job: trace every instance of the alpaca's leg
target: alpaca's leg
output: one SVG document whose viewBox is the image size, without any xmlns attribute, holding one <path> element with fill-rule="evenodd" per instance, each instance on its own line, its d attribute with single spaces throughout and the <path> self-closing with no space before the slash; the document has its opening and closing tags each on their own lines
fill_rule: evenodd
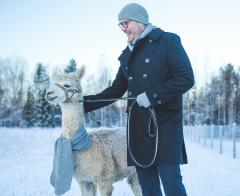
<svg viewBox="0 0 240 196">
<path fill-rule="evenodd" d="M 104 183 L 100 185 L 99 184 L 100 195 L 103 196 L 111 196 L 112 194 L 113 188 L 112 187 L 112 183 L 107 183 L 107 181 L 104 185 Z"/>
<path fill-rule="evenodd" d="M 91 182 L 88 182 L 83 181 L 79 182 L 79 185 L 81 189 L 82 195 L 83 196 L 97 196 L 97 185 Z"/>
<path fill-rule="evenodd" d="M 130 185 L 135 196 L 142 196 L 141 185 L 140 187 L 139 181 L 137 175 L 137 174 L 132 175 L 134 176 L 130 176 L 132 177 L 128 179 Z"/>
</svg>

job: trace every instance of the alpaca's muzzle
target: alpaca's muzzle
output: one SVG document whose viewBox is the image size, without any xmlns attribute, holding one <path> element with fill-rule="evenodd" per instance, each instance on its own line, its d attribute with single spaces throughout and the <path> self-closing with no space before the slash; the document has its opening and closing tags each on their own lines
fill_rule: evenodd
<svg viewBox="0 0 240 196">
<path fill-rule="evenodd" d="M 50 92 L 46 92 L 45 99 L 50 102 L 57 98 L 57 96 L 55 96 L 51 97 L 51 94 L 55 93 L 51 91 Z"/>
</svg>

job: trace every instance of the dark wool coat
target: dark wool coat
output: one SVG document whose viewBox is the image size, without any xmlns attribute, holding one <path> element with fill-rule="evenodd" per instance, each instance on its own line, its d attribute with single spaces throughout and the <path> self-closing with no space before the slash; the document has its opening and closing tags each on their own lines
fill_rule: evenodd
<svg viewBox="0 0 240 196">
<path fill-rule="evenodd" d="M 179 36 L 173 33 L 163 32 L 160 28 L 155 28 L 143 39 L 138 40 L 132 52 L 127 47 L 119 57 L 120 65 L 117 75 L 111 86 L 100 93 L 96 95 L 85 96 L 84 99 L 90 100 L 108 98 L 117 98 L 123 96 L 127 90 L 129 95 L 135 97 L 141 93 L 146 92 L 148 99 L 156 112 L 158 127 L 158 149 L 155 164 L 180 164 L 187 163 L 187 158 L 183 136 L 182 111 L 182 94 L 191 88 L 194 84 L 194 77 L 191 65 L 188 57 L 181 43 Z M 148 164 L 153 158 L 155 143 L 155 139 L 150 137 L 148 133 L 148 125 L 149 119 L 148 110 L 135 104 L 132 111 L 129 125 L 130 141 L 130 146 L 133 154 L 137 161 L 142 164 Z M 84 103 L 85 112 L 88 112 L 108 105 L 110 102 L 99 102 L 95 103 Z M 135 165 L 130 156 L 128 150 L 128 165 Z M 128 101 L 128 109 L 131 104 L 132 101 Z M 151 132 L 154 127 L 151 123 Z"/>
</svg>

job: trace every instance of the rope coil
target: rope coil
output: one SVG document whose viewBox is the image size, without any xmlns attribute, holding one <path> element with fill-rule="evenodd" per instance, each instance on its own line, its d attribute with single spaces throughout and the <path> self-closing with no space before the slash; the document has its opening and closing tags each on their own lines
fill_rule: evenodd
<svg viewBox="0 0 240 196">
<path fill-rule="evenodd" d="M 156 115 L 155 110 L 151 107 L 148 108 L 150 112 L 151 113 L 149 122 L 148 127 L 148 131 L 149 137 L 154 138 L 155 136 L 155 148 L 154 155 L 152 159 L 149 163 L 144 165 L 144 164 L 139 163 L 133 155 L 130 145 L 130 133 L 129 129 L 131 114 L 132 107 L 136 104 L 136 99 L 131 105 L 129 108 L 128 120 L 127 127 L 127 134 L 128 150 L 131 157 L 134 163 L 138 166 L 142 168 L 147 168 L 151 166 L 152 166 L 156 159 L 158 148 L 158 127 Z M 150 125 L 152 121 L 153 118 L 155 129 L 156 127 L 155 134 L 152 134 L 151 132 Z"/>
</svg>

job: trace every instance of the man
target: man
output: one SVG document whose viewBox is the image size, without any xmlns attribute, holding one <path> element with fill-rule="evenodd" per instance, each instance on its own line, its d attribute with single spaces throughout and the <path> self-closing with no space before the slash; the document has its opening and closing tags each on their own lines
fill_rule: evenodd
<svg viewBox="0 0 240 196">
<path fill-rule="evenodd" d="M 136 3 L 132 3 L 125 6 L 120 12 L 118 16 L 120 29 L 126 34 L 128 41 L 128 45 L 119 57 L 120 65 L 117 75 L 111 86 L 100 93 L 96 95 L 85 96 L 84 99 L 95 100 L 99 99 L 118 98 L 122 96 L 128 90 L 128 97 L 137 97 L 136 102 L 133 100 L 128 100 L 128 108 L 127 110 L 129 119 L 128 124 L 128 166 L 135 166 L 142 190 L 143 196 L 161 196 L 160 179 L 166 196 L 186 196 L 185 188 L 182 182 L 182 178 L 179 165 L 187 163 L 187 159 L 183 136 L 182 113 L 182 94 L 191 88 L 194 84 L 194 77 L 190 62 L 178 35 L 166 32 L 149 24 L 148 14 L 144 7 Z M 103 107 L 111 102 L 84 103 L 85 111 L 88 112 Z"/>
</svg>

